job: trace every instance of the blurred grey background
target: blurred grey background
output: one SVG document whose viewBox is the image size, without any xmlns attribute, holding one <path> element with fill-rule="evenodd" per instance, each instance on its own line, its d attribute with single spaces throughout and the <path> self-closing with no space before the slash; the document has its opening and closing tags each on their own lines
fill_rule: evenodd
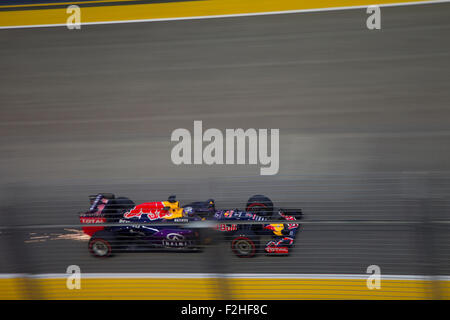
<svg viewBox="0 0 450 320">
<path fill-rule="evenodd" d="M 0 30 L 0 177 L 3 207 L 0 217 L 2 226 L 45 224 L 78 224 L 78 212 L 88 209 L 88 194 L 111 192 L 139 201 L 162 200 L 175 193 L 181 202 L 215 198 L 219 208 L 242 207 L 252 194 L 266 194 L 280 207 L 303 207 L 305 219 L 326 220 L 394 220 L 419 223 L 403 225 L 358 225 L 304 226 L 293 254 L 286 258 L 259 257 L 248 260 L 239 259 L 227 253 L 224 270 L 231 272 L 312 273 L 365 273 L 367 266 L 377 263 L 385 274 L 450 274 L 449 224 L 430 225 L 431 221 L 449 218 L 450 160 L 450 4 L 382 8 L 382 30 L 367 31 L 365 10 L 149 23 L 85 26 L 80 31 L 63 28 Z M 124 254 L 105 261 L 89 256 L 86 241 L 61 239 L 76 231 L 60 228 L 23 230 L 23 241 L 0 241 L 0 272 L 64 273 L 69 264 L 79 264 L 83 272 L 212 272 L 209 254 L 134 253 Z M 172 165 L 170 134 L 177 128 L 193 130 L 193 120 L 202 120 L 204 128 L 280 128 L 280 170 L 277 176 L 260 176 L 258 165 L 180 165 Z M 0 237 L 9 238 L 8 231 L 2 231 Z"/>
</svg>

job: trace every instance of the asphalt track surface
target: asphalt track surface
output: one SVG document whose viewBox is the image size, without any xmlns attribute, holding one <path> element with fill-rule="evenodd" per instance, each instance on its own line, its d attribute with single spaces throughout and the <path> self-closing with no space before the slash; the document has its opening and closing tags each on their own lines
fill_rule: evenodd
<svg viewBox="0 0 450 320">
<path fill-rule="evenodd" d="M 434 218 L 448 219 L 450 156 L 450 4 L 382 8 L 382 31 L 367 31 L 365 10 L 149 23 L 83 26 L 81 31 L 69 31 L 65 27 L 0 31 L 0 173 L 3 190 L 1 225 L 78 224 L 77 212 L 87 209 L 89 194 L 106 191 L 129 197 L 136 201 L 161 200 L 174 193 L 183 202 L 214 197 L 219 207 L 242 207 L 250 195 L 260 193 L 270 196 L 278 206 L 303 207 L 307 219 L 393 219 L 405 221 L 423 221 L 426 214 Z M 1 233 L 0 272 L 64 273 L 68 265 L 78 264 L 84 272 L 247 272 L 292 273 L 364 273 L 369 265 L 378 264 L 385 274 L 450 274 L 448 227 L 441 225 L 429 233 L 419 226 L 304 225 L 292 255 L 286 258 L 260 257 L 253 259 L 239 259 L 232 256 L 227 245 L 209 248 L 203 253 L 131 253 L 100 261 L 88 255 L 85 241 L 60 239 L 73 232 L 59 228 L 28 230 L 22 234 L 23 239 L 11 238 L 6 230 Z M 204 128 L 280 128 L 280 170 L 277 176 L 260 177 L 258 165 L 206 166 L 175 166 L 170 159 L 172 131 L 178 128 L 193 130 L 193 120 L 202 120 Z"/>
</svg>

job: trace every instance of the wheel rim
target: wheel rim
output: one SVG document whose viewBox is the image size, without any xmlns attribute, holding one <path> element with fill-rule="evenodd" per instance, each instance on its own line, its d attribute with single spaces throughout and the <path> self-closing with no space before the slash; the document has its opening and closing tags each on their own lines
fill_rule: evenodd
<svg viewBox="0 0 450 320">
<path fill-rule="evenodd" d="M 109 250 L 107 244 L 102 241 L 97 241 L 93 243 L 92 248 L 93 252 L 97 255 L 100 256 L 104 256 L 108 254 Z"/>
<path fill-rule="evenodd" d="M 251 253 L 253 249 L 252 245 L 247 241 L 245 240 L 239 240 L 235 242 L 235 247 L 238 252 L 243 255 L 247 255 Z"/>
</svg>

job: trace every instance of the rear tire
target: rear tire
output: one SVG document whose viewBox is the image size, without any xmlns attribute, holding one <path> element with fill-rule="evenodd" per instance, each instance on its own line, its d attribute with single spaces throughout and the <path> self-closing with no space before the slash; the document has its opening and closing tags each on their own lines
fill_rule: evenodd
<svg viewBox="0 0 450 320">
<path fill-rule="evenodd" d="M 272 216 L 273 212 L 273 202 L 267 197 L 263 195 L 254 195 L 248 199 L 246 207 L 246 211 L 254 213 L 261 216 Z"/>
<path fill-rule="evenodd" d="M 113 236 L 108 232 L 102 230 L 95 233 L 91 238 L 88 245 L 90 253 L 94 256 L 100 258 L 104 258 L 112 256 L 113 252 L 113 248 L 112 244 L 114 240 Z"/>
</svg>

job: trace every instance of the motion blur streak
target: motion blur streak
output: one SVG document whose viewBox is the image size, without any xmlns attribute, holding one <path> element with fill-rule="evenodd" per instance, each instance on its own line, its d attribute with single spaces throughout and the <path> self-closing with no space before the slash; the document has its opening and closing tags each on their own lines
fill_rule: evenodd
<svg viewBox="0 0 450 320">
<path fill-rule="evenodd" d="M 106 191 L 129 197 L 136 202 L 165 200 L 169 194 L 176 194 L 181 203 L 214 198 L 218 208 L 243 207 L 248 197 L 254 194 L 267 194 L 278 206 L 303 207 L 306 219 L 329 220 L 341 219 L 415 221 L 417 225 L 359 225 L 303 226 L 290 257 L 256 257 L 252 259 L 239 259 L 231 254 L 227 244 L 209 248 L 202 253 L 128 253 L 103 260 L 90 257 L 84 241 L 65 239 L 31 242 L 29 232 L 39 233 L 37 237 L 66 232 L 53 229 L 26 230 L 18 234 L 2 229 L 0 236 L 0 274 L 27 274 L 65 273 L 68 265 L 79 265 L 83 273 L 293 273 L 364 274 L 369 265 L 380 265 L 382 274 L 438 276 L 450 274 L 450 224 L 434 224 L 435 220 L 448 220 L 450 187 L 450 109 L 450 31 L 450 4 L 382 8 L 382 30 L 367 31 L 365 10 L 133 24 L 84 26 L 79 32 L 58 28 L 0 30 L 0 178 L 3 186 L 0 217 L 2 226 L 78 224 L 77 212 L 88 209 L 88 195 Z M 260 177 L 257 166 L 174 166 L 170 159 L 170 132 L 191 125 L 194 120 L 202 120 L 205 126 L 213 128 L 280 128 L 280 171 L 275 177 Z M 44 297 L 48 288 L 57 297 L 66 294 L 63 280 L 23 278 L 1 280 L 2 296 L 20 280 L 18 296 Z M 219 285 L 221 297 L 225 287 L 233 298 L 244 292 L 241 286 L 220 279 L 215 282 L 207 279 L 201 287 Z M 87 279 L 86 289 L 107 291 L 107 279 Z M 412 283 L 418 290 L 399 290 L 398 295 L 424 296 L 425 283 Z M 118 279 L 118 288 L 136 282 L 134 289 L 143 294 L 149 283 Z M 448 283 L 443 289 L 434 282 L 432 297 L 448 297 Z M 338 295 L 341 290 L 327 291 L 326 282 L 317 290 Z M 173 294 L 188 285 L 174 283 Z M 359 295 L 376 294 L 377 290 L 366 290 Z M 133 297 L 136 291 L 122 291 Z M 156 291 L 145 291 L 147 295 L 156 295 Z"/>
</svg>

